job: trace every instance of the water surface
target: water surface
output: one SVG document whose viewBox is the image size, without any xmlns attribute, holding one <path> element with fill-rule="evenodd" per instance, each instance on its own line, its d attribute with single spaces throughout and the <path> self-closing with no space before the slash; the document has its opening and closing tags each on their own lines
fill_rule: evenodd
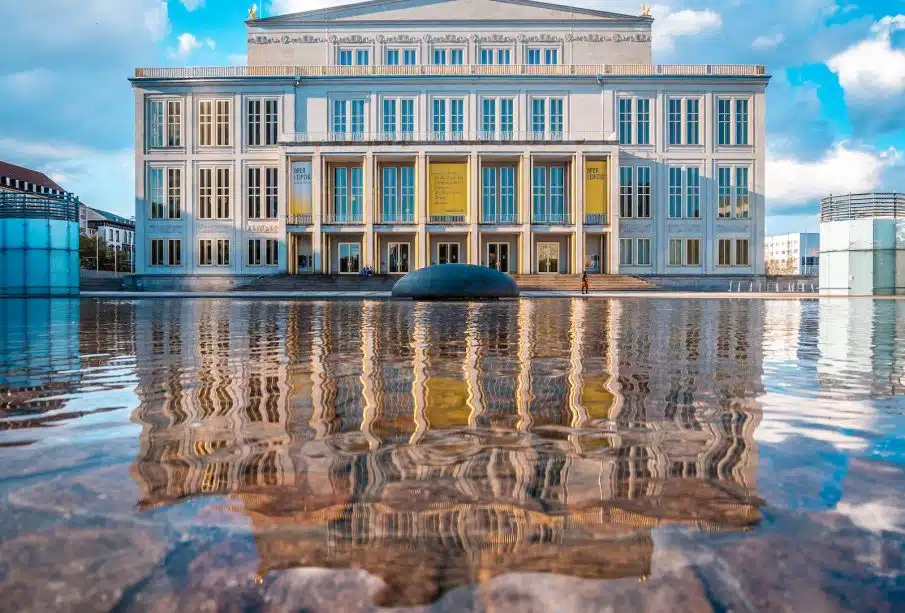
<svg viewBox="0 0 905 613">
<path fill-rule="evenodd" d="M 12 611 L 888 611 L 905 610 L 905 302 L 877 300 L 544 300 L 491 303 L 172 301 L 0 300 L 0 609 Z"/>
</svg>

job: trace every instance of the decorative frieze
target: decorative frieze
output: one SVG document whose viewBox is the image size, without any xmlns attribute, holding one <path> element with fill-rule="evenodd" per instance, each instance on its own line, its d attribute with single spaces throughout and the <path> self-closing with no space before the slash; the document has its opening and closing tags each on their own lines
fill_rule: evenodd
<svg viewBox="0 0 905 613">
<path fill-rule="evenodd" d="M 249 36 L 247 40 L 248 44 L 265 45 L 280 44 L 284 45 L 297 44 L 314 44 L 327 42 L 324 37 L 306 34 L 302 35 L 287 35 L 275 36 L 257 35 Z"/>
<path fill-rule="evenodd" d="M 279 223 L 249 223 L 246 230 L 251 233 L 266 234 L 273 234 L 279 231 Z"/>
<path fill-rule="evenodd" d="M 520 34 L 516 36 L 500 34 L 472 34 L 468 37 L 451 33 L 437 36 L 428 34 L 422 36 L 405 34 L 398 34 L 391 36 L 378 35 L 375 37 L 357 34 L 353 34 L 345 36 L 331 35 L 327 38 L 311 34 L 289 35 L 252 35 L 247 38 L 248 44 L 263 45 L 317 44 L 328 41 L 334 44 L 371 44 L 375 42 L 383 44 L 418 44 L 422 42 L 435 43 L 466 43 L 469 39 L 476 43 L 512 43 L 516 42 L 529 43 L 559 44 L 572 41 L 598 43 L 606 42 L 615 43 L 651 43 L 651 35 L 644 33 L 620 33 L 604 34 L 594 33 L 553 35 L 544 33 L 536 34 Z"/>
</svg>

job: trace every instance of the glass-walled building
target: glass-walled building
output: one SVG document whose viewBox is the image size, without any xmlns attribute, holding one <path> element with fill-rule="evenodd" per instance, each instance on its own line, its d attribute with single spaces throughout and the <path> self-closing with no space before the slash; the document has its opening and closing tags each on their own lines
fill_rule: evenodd
<svg viewBox="0 0 905 613">
<path fill-rule="evenodd" d="M 381 0 L 248 21 L 248 66 L 138 69 L 135 76 L 138 273 L 144 275 L 356 274 L 366 266 L 381 274 L 400 274 L 428 265 L 449 262 L 484 264 L 508 273 L 626 273 L 640 275 L 764 274 L 764 213 L 765 89 L 769 78 L 762 66 L 652 64 L 651 18 L 520 0 L 385 1 Z"/>
</svg>

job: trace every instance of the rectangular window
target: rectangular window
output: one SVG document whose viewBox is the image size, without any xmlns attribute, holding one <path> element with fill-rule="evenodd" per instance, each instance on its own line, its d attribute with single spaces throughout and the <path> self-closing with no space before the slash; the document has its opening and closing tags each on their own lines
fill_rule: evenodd
<svg viewBox="0 0 905 613">
<path fill-rule="evenodd" d="M 452 99 L 449 101 L 450 111 L 450 133 L 453 138 L 460 139 L 464 136 L 464 99 Z"/>
<path fill-rule="evenodd" d="M 400 125 L 401 137 L 404 140 L 410 140 L 414 138 L 415 124 L 414 99 L 403 99 L 400 101 L 401 111 Z"/>
<path fill-rule="evenodd" d="M 718 127 L 717 131 L 718 145 L 731 145 L 731 125 L 732 121 L 731 112 L 731 99 L 718 99 L 717 104 L 717 119 Z"/>
<path fill-rule="evenodd" d="M 382 122 L 384 138 L 394 138 L 396 134 L 397 110 L 397 100 L 388 98 L 383 100 L 383 118 Z"/>
<path fill-rule="evenodd" d="M 345 136 L 347 129 L 347 105 L 348 101 L 344 100 L 333 100 L 332 132 L 334 136 Z"/>
<path fill-rule="evenodd" d="M 346 274 L 358 273 L 360 269 L 360 261 L 361 243 L 338 243 L 339 269 L 339 273 Z"/>
<path fill-rule="evenodd" d="M 544 64 L 549 65 L 554 65 L 558 64 L 558 49 L 549 48 L 544 50 Z"/>
<path fill-rule="evenodd" d="M 563 100 L 560 98 L 552 98 L 549 100 L 550 110 L 550 139 L 561 139 L 563 135 Z"/>
<path fill-rule="evenodd" d="M 510 98 L 500 98 L 500 130 L 502 139 L 513 139 L 514 113 L 514 100 Z"/>
<path fill-rule="evenodd" d="M 251 239 L 248 241 L 247 264 L 250 266 L 259 266 L 261 263 L 261 239 Z"/>
<path fill-rule="evenodd" d="M 650 105 L 651 101 L 648 99 L 638 99 L 636 102 L 637 113 L 636 117 L 637 133 L 637 145 L 650 145 Z"/>
<path fill-rule="evenodd" d="M 535 166 L 533 170 L 533 223 L 563 224 L 568 222 L 567 208 L 565 198 L 565 166 Z"/>
<path fill-rule="evenodd" d="M 669 239 L 668 262 L 670 266 L 681 266 L 683 262 L 682 258 L 683 244 L 683 239 Z"/>
<path fill-rule="evenodd" d="M 509 65 L 511 62 L 511 51 L 508 49 L 498 49 L 496 54 L 497 64 L 502 65 Z"/>
<path fill-rule="evenodd" d="M 278 218 L 279 214 L 278 183 L 278 168 L 273 167 L 264 169 L 265 173 L 265 218 L 274 219 Z"/>
<path fill-rule="evenodd" d="M 151 219 L 161 219 L 166 218 L 165 193 L 166 190 L 164 182 L 164 177 L 165 169 L 161 168 L 151 168 L 149 171 L 149 210 Z"/>
<path fill-rule="evenodd" d="M 182 100 L 152 100 L 150 104 L 150 146 L 155 148 L 170 147 L 181 147 L 182 118 Z"/>
<path fill-rule="evenodd" d="M 731 168 L 727 167 L 718 167 L 718 218 L 731 218 L 731 204 L 732 197 L 731 176 Z"/>
<path fill-rule="evenodd" d="M 494 167 L 484 167 L 482 170 L 482 221 L 487 222 L 496 222 L 498 189 L 497 182 L 497 169 Z"/>
<path fill-rule="evenodd" d="M 248 168 L 247 202 L 247 216 L 251 219 L 262 219 L 262 212 L 264 218 L 278 218 L 278 168 Z"/>
<path fill-rule="evenodd" d="M 181 169 L 177 168 L 166 168 L 166 188 L 167 192 L 166 197 L 166 210 L 163 218 L 173 219 L 177 219 L 181 218 L 181 205 L 182 201 L 181 196 Z"/>
<path fill-rule="evenodd" d="M 537 65 L 541 64 L 542 50 L 538 48 L 529 48 L 527 51 L 527 65 Z"/>
<path fill-rule="evenodd" d="M 517 218 L 516 211 L 516 190 L 515 183 L 516 171 L 515 167 L 507 166 L 499 168 L 500 178 L 500 207 L 501 221 L 504 223 L 515 223 Z"/>
<path fill-rule="evenodd" d="M 749 216 L 749 199 L 748 176 L 748 168 L 740 167 L 735 169 L 736 174 L 735 189 L 735 216 L 740 219 L 747 219 Z"/>
<path fill-rule="evenodd" d="M 381 201 L 381 208 L 382 212 L 381 221 L 385 223 L 410 223 L 414 221 L 414 182 L 415 175 L 413 166 L 385 166 L 382 170 Z"/>
<path fill-rule="evenodd" d="M 678 145 L 682 144 L 682 99 L 669 99 L 668 104 L 668 143 L 671 145 Z"/>
<path fill-rule="evenodd" d="M 637 167 L 637 217 L 642 218 L 649 218 L 651 215 L 651 167 Z"/>
<path fill-rule="evenodd" d="M 168 239 L 167 244 L 168 255 L 167 262 L 167 266 L 181 266 L 181 239 Z"/>
<path fill-rule="evenodd" d="M 447 65 L 448 50 L 446 49 L 433 49 L 433 65 Z"/>
<path fill-rule="evenodd" d="M 496 130 L 496 100 L 492 98 L 484 98 L 482 102 L 481 129 L 483 139 L 491 139 L 495 138 Z"/>
<path fill-rule="evenodd" d="M 199 146 L 209 146 L 226 147 L 231 145 L 231 100 L 225 99 L 199 101 Z"/>
<path fill-rule="evenodd" d="M 261 205 L 262 201 L 262 193 L 261 168 L 248 168 L 248 174 L 247 197 L 247 217 L 250 219 L 257 219 L 261 218 L 262 209 Z"/>
<path fill-rule="evenodd" d="M 215 146 L 230 146 L 231 140 L 231 100 L 216 100 L 216 135 Z"/>
<path fill-rule="evenodd" d="M 686 265 L 691 266 L 700 266 L 700 239 L 694 238 L 686 240 L 686 251 L 685 255 L 686 259 Z"/>
<path fill-rule="evenodd" d="M 634 217 L 634 197 L 633 193 L 634 175 L 634 167 L 624 166 L 620 168 L 620 216 L 624 218 L 630 218 Z"/>
<path fill-rule="evenodd" d="M 363 66 L 369 65 L 369 51 L 366 49 L 357 49 L 356 52 L 356 65 Z"/>
<path fill-rule="evenodd" d="M 668 172 L 669 182 L 668 188 L 669 192 L 669 218 L 678 218 L 682 217 L 683 205 L 683 169 L 678 167 L 670 167 Z"/>
<path fill-rule="evenodd" d="M 432 105 L 432 123 L 433 139 L 445 140 L 446 127 L 447 123 L 446 106 L 446 99 L 434 99 Z"/>
<path fill-rule="evenodd" d="M 450 49 L 449 56 L 451 65 L 460 65 L 464 64 L 464 50 L 460 48 Z"/>
<path fill-rule="evenodd" d="M 400 49 L 386 49 L 385 64 L 392 66 L 399 65 L 400 53 Z"/>
<path fill-rule="evenodd" d="M 199 102 L 199 146 L 212 146 L 213 142 L 213 101 L 207 100 L 203 100 Z"/>
<path fill-rule="evenodd" d="M 416 65 L 416 53 L 415 49 L 403 49 L 403 65 Z"/>
<path fill-rule="evenodd" d="M 484 166 L 482 170 L 482 214 L 481 219 L 482 223 L 515 223 L 516 218 L 515 179 L 516 174 L 514 166 Z"/>
<path fill-rule="evenodd" d="M 351 66 L 353 63 L 353 53 L 351 49 L 340 49 L 338 52 L 338 65 L 343 66 Z"/>
<path fill-rule="evenodd" d="M 257 99 L 250 99 L 247 104 L 247 141 L 249 146 L 259 146 L 264 145 L 269 146 L 276 145 L 278 140 L 278 101 L 274 99 L 261 100 Z"/>
<path fill-rule="evenodd" d="M 219 239 L 216 241 L 217 245 L 217 266 L 229 266 L 230 251 L 229 247 L 231 242 L 227 239 Z"/>
<path fill-rule="evenodd" d="M 735 254 L 736 256 L 735 265 L 740 266 L 749 266 L 749 239 L 737 239 L 735 242 Z"/>
<path fill-rule="evenodd" d="M 633 263 L 633 239 L 629 238 L 620 238 L 620 265 L 625 266 L 631 266 Z"/>
<path fill-rule="evenodd" d="M 691 218 L 700 218 L 700 168 L 686 168 L 686 217 Z"/>
<path fill-rule="evenodd" d="M 651 242 L 650 238 L 636 238 L 637 254 L 636 252 L 637 257 L 636 264 L 639 266 L 651 266 Z"/>
<path fill-rule="evenodd" d="M 480 61 L 481 65 L 490 65 L 494 63 L 494 49 L 480 49 Z"/>
<path fill-rule="evenodd" d="M 265 264 L 268 266 L 277 266 L 279 262 L 279 242 L 275 239 L 267 239 L 265 242 Z"/>
<path fill-rule="evenodd" d="M 632 144 L 632 111 L 633 101 L 629 98 L 620 98 L 618 101 L 618 122 L 619 140 L 620 144 Z"/>
<path fill-rule="evenodd" d="M 350 221 L 349 216 L 349 199 L 348 182 L 349 168 L 345 167 L 335 167 L 333 174 L 333 212 L 335 221 L 340 223 Z"/>
<path fill-rule="evenodd" d="M 723 266 L 731 266 L 731 239 L 718 239 L 718 265 Z"/>
<path fill-rule="evenodd" d="M 229 218 L 231 209 L 230 202 L 230 168 L 217 168 L 215 172 L 217 180 L 216 189 L 216 218 L 221 219 Z"/>
<path fill-rule="evenodd" d="M 151 239 L 150 244 L 150 266 L 165 266 L 164 253 L 164 239 Z"/>
<path fill-rule="evenodd" d="M 364 135 L 365 124 L 364 121 L 365 113 L 364 106 L 366 101 L 359 99 L 350 101 L 351 111 L 350 131 L 352 140 L 361 140 Z"/>
<path fill-rule="evenodd" d="M 532 137 L 536 139 L 543 139 L 545 134 L 545 124 L 546 118 L 545 99 L 536 99 L 538 98 L 532 100 Z"/>
<path fill-rule="evenodd" d="M 198 211 L 200 219 L 225 219 L 230 217 L 230 169 L 226 167 L 218 168 L 200 168 L 198 186 Z"/>
<path fill-rule="evenodd" d="M 748 145 L 748 133 L 749 127 L 748 110 L 748 99 L 739 99 L 735 101 L 735 132 L 736 136 L 735 145 Z"/>
<path fill-rule="evenodd" d="M 686 99 L 686 144 L 691 145 L 700 145 L 700 140 L 699 136 L 700 116 L 699 110 L 700 102 L 698 98 Z"/>
</svg>

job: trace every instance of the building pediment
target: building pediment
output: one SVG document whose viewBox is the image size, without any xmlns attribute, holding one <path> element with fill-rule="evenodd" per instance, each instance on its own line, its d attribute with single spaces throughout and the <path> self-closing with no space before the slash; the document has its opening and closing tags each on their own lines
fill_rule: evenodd
<svg viewBox="0 0 905 613">
<path fill-rule="evenodd" d="M 551 21 L 580 20 L 619 24 L 652 22 L 649 17 L 634 16 L 530 0 L 371 0 L 364 2 L 249 21 L 249 25 L 275 27 L 329 22 L 408 21 Z"/>
</svg>

